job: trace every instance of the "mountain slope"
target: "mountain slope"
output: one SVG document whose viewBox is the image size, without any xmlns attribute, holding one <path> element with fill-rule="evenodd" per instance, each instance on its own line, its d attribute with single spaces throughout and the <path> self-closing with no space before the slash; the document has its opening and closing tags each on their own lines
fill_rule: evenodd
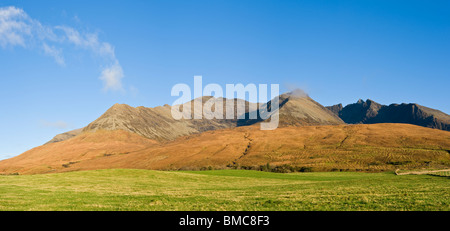
<svg viewBox="0 0 450 231">
<path fill-rule="evenodd" d="M 337 104 L 332 106 L 326 106 L 326 108 L 332 112 L 337 116 L 339 116 L 339 112 L 343 109 L 343 105 L 340 103 L 341 104 Z"/>
<path fill-rule="evenodd" d="M 340 118 L 312 99 L 301 91 L 294 91 L 292 92 L 283 94 L 279 96 L 279 127 L 296 126 L 319 125 L 334 125 L 345 124 Z M 264 121 L 264 120 L 259 117 L 259 111 L 258 113 L 258 119 L 250 119 L 246 116 L 247 119 L 237 122 L 241 126 L 252 125 Z M 270 108 L 271 100 L 267 104 L 260 106 Z M 270 122 L 270 119 L 265 120 Z"/>
<path fill-rule="evenodd" d="M 59 142 L 66 140 L 67 140 L 76 136 L 82 133 L 82 132 L 84 128 L 79 128 L 81 129 L 76 129 L 71 131 L 56 135 L 54 138 L 46 143 L 47 144 Z"/>
<path fill-rule="evenodd" d="M 0 162 L 0 172 L 4 172 L 37 173 L 48 173 L 61 171 L 80 161 L 84 161 L 111 155 L 124 155 L 128 153 L 140 150 L 155 145 L 159 145 L 156 141 L 145 138 L 136 134 L 120 130 L 108 131 L 86 132 L 67 140 L 54 143 L 49 143 L 32 149 L 20 155 Z"/>
<path fill-rule="evenodd" d="M 426 107 L 416 104 L 392 104 L 388 106 L 379 104 L 369 99 L 366 101 L 360 100 L 356 103 L 348 105 L 342 108 L 341 106 L 337 105 L 326 107 L 331 111 L 332 111 L 347 123 L 354 124 L 363 123 L 363 124 L 386 123 L 405 123 L 444 130 L 450 131 L 450 116 L 438 110 Z"/>
<path fill-rule="evenodd" d="M 193 117 L 194 111 L 201 112 L 199 105 L 208 106 L 207 102 L 223 103 L 222 114 L 224 119 L 186 119 L 177 120 L 172 117 L 171 110 L 171 106 L 166 105 L 153 108 L 141 107 L 134 107 L 124 104 L 115 104 L 97 119 L 81 130 L 74 131 L 61 134 L 52 139 L 49 143 L 57 142 L 72 138 L 82 132 L 101 130 L 122 130 L 138 134 L 145 137 L 159 141 L 164 141 L 173 140 L 179 137 L 203 132 L 205 131 L 251 125 L 263 121 L 260 119 L 249 119 L 250 112 L 257 110 L 260 105 L 239 99 L 228 99 L 205 96 L 179 106 L 182 108 L 190 104 L 191 108 L 191 116 Z M 331 125 L 344 124 L 344 122 L 324 107 L 304 94 L 299 94 L 297 91 L 280 95 L 280 127 L 289 126 L 320 125 Z M 234 114 L 233 119 L 226 119 L 226 107 L 233 102 Z M 243 111 L 246 119 L 238 119 L 241 114 L 239 114 L 238 105 L 245 105 Z M 196 104 L 193 102 L 202 100 L 202 104 Z"/>
<path fill-rule="evenodd" d="M 284 102 L 282 107 L 280 107 L 280 124 L 282 127 L 289 126 L 320 125 L 334 125 L 345 124 L 340 118 L 332 113 L 323 106 L 312 99 L 306 95 L 296 95 L 294 91 L 293 93 L 284 94 L 280 96 L 280 102 Z"/>
<path fill-rule="evenodd" d="M 181 137 L 169 142 L 160 143 L 126 131 L 107 131 L 85 132 L 78 136 L 68 140 L 41 146 L 24 153 L 17 157 L 0 162 L 0 173 L 5 174 L 19 173 L 24 174 L 61 172 L 96 169 L 124 168 L 170 170 L 196 170 L 210 167 L 215 169 L 232 168 L 258 169 L 268 163 L 273 167 L 287 166 L 316 171 L 385 171 L 399 168 L 406 169 L 450 167 L 450 132 L 404 124 L 379 124 L 363 125 L 350 125 L 300 126 L 279 128 L 271 131 L 261 131 L 257 125 L 212 131 Z"/>
<path fill-rule="evenodd" d="M 115 104 L 100 117 L 84 128 L 83 131 L 110 130 L 122 130 L 138 134 L 147 138 L 162 141 L 172 140 L 178 137 L 198 133 L 205 131 L 236 127 L 237 114 L 235 114 L 234 119 L 184 119 L 177 120 L 172 117 L 171 110 L 171 106 L 166 105 L 153 108 L 141 107 L 135 108 L 125 104 Z M 180 106 L 182 107 L 190 104 L 192 109 L 191 114 L 192 118 L 195 111 L 201 111 L 200 107 L 195 107 L 195 105 L 205 105 L 206 102 L 211 99 L 217 102 L 222 101 L 224 109 L 228 103 L 234 103 L 234 109 L 237 113 L 237 102 L 240 101 L 248 108 L 244 112 L 248 111 L 250 103 L 244 100 L 230 100 L 222 98 L 202 97 Z M 194 101 L 199 101 L 202 100 L 202 104 L 195 104 Z"/>
</svg>

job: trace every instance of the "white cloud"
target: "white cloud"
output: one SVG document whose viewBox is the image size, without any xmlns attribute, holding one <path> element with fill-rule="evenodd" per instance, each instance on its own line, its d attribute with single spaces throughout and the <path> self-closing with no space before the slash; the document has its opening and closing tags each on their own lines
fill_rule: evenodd
<svg viewBox="0 0 450 231">
<path fill-rule="evenodd" d="M 71 43 L 78 47 L 90 50 L 97 54 L 106 58 L 110 58 L 111 60 L 115 60 L 115 56 L 114 49 L 110 43 L 104 42 L 99 41 L 98 35 L 94 33 L 85 33 L 83 34 L 73 28 L 65 26 L 56 26 L 55 29 L 61 30 L 64 32 L 66 40 Z"/>
<path fill-rule="evenodd" d="M 101 72 L 100 78 L 103 82 L 104 90 L 123 91 L 122 82 L 124 75 L 123 70 L 116 57 L 114 47 L 109 43 L 100 41 L 96 33 L 81 32 L 69 26 L 46 26 L 28 16 L 24 10 L 11 6 L 9 7 L 0 7 L 0 46 L 4 48 L 9 46 L 33 47 L 28 45 L 32 45 L 37 44 L 43 50 L 45 54 L 53 58 L 57 64 L 64 66 L 66 65 L 61 46 L 68 44 L 91 52 L 102 58 L 106 67 Z"/>
<path fill-rule="evenodd" d="M 43 43 L 43 47 L 45 54 L 46 54 L 54 58 L 57 63 L 62 66 L 65 66 L 65 62 L 63 57 L 62 54 L 62 49 L 58 49 L 53 46 L 50 46 L 45 43 Z"/>
<path fill-rule="evenodd" d="M 23 10 L 12 7 L 4 7 L 0 9 L 0 45 L 3 47 L 10 45 L 14 46 L 19 45 L 25 47 L 25 43 L 26 37 L 31 35 L 31 31 L 30 20 L 29 18 Z"/>
<path fill-rule="evenodd" d="M 122 91 L 124 90 L 122 86 L 121 80 L 124 76 L 122 68 L 117 61 L 116 63 L 111 66 L 104 69 L 101 74 L 100 78 L 104 83 L 104 89 L 105 91 L 112 90 L 118 90 Z"/>
<path fill-rule="evenodd" d="M 78 31 L 73 28 L 65 26 L 56 26 L 53 28 L 60 30 L 62 30 L 65 34 L 65 35 L 64 39 L 73 44 L 80 47 L 87 48 L 91 47 L 95 47 L 95 43 L 98 43 L 98 39 L 96 35 L 87 33 L 88 34 L 83 35 Z"/>
<path fill-rule="evenodd" d="M 114 47 L 110 44 L 109 43 L 103 42 L 99 47 L 98 51 L 100 55 L 102 55 L 108 57 L 112 60 L 116 60 L 115 55 Z"/>
<path fill-rule="evenodd" d="M 91 33 L 87 33 L 83 34 L 73 28 L 68 27 L 64 26 L 57 26 L 56 29 L 63 31 L 68 42 L 69 42 L 80 48 L 87 49 L 100 56 L 111 63 L 105 68 L 102 71 L 100 78 L 103 82 L 104 87 L 103 90 L 106 91 L 110 90 L 117 91 L 124 91 L 122 84 L 122 79 L 124 76 L 123 70 L 116 58 L 114 48 L 110 43 L 104 42 L 99 41 L 97 34 Z"/>
</svg>

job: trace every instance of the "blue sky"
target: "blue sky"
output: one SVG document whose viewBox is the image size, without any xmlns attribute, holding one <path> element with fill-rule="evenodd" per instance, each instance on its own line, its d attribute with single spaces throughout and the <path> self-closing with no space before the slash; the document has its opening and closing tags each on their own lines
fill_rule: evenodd
<svg viewBox="0 0 450 231">
<path fill-rule="evenodd" d="M 171 87 L 178 83 L 193 84 L 193 75 L 202 75 L 204 84 L 217 83 L 223 86 L 228 83 L 278 83 L 282 92 L 298 87 L 303 89 L 314 99 L 323 105 L 346 104 L 369 98 L 383 104 L 407 102 L 420 104 L 450 113 L 448 86 L 450 85 L 450 1 L 317 1 L 118 1 L 19 1 L 1 0 L 0 5 L 0 100 L 2 107 L 0 114 L 0 159 L 15 155 L 46 142 L 59 133 L 86 126 L 115 103 L 152 107 L 171 103 L 177 98 L 170 95 Z"/>
</svg>

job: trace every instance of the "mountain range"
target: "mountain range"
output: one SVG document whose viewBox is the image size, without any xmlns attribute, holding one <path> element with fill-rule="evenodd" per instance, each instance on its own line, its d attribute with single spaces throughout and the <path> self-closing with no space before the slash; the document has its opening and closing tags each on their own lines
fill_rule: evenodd
<svg viewBox="0 0 450 231">
<path fill-rule="evenodd" d="M 184 119 L 176 120 L 172 117 L 171 110 L 171 106 L 166 105 L 153 108 L 141 107 L 134 107 L 124 104 L 115 104 L 97 119 L 85 127 L 64 133 L 56 136 L 49 143 L 64 141 L 84 132 L 102 130 L 122 130 L 134 133 L 150 139 L 161 141 L 173 140 L 179 137 L 199 133 L 206 131 L 252 125 L 265 121 L 260 118 L 256 119 L 249 119 L 249 110 L 253 106 L 259 108 L 265 105 L 256 104 L 240 99 L 236 99 L 214 98 L 210 96 L 206 96 L 193 100 L 180 106 L 190 105 L 192 109 L 192 116 L 195 111 L 202 110 L 194 101 L 202 101 L 202 108 L 209 99 L 217 102 L 222 100 L 223 108 L 223 118 L 227 118 L 225 114 L 227 105 L 232 103 L 234 106 L 234 119 Z M 294 126 L 317 125 L 334 125 L 345 124 L 340 118 L 306 95 L 299 95 L 294 92 L 290 92 L 279 96 L 280 105 L 279 108 L 279 127 Z M 245 119 L 238 119 L 240 115 L 237 109 L 239 103 L 245 106 Z"/>
<path fill-rule="evenodd" d="M 438 110 L 430 108 L 413 103 L 407 103 L 386 105 L 382 105 L 372 100 L 368 99 L 364 101 L 360 99 L 357 103 L 351 104 L 344 107 L 340 104 L 327 107 L 327 108 L 342 119 L 345 123 L 352 124 L 364 124 L 387 123 L 402 123 L 411 124 L 443 130 L 450 131 L 450 116 Z"/>
<path fill-rule="evenodd" d="M 449 116 L 443 112 L 415 104 L 403 104 L 381 105 L 371 100 L 357 102 L 344 107 L 340 104 L 328 107 L 324 107 L 299 90 L 279 95 L 279 126 L 276 130 L 264 131 L 259 129 L 259 123 L 268 121 L 260 118 L 250 119 L 249 115 L 255 107 L 257 111 L 271 108 L 272 102 L 255 104 L 239 99 L 214 98 L 209 96 L 198 98 L 179 106 L 184 107 L 190 105 L 193 113 L 201 109 L 195 101 L 202 101 L 203 107 L 208 102 L 222 102 L 225 110 L 226 105 L 233 103 L 235 115 L 232 119 L 185 119 L 175 120 L 171 114 L 171 106 L 166 105 L 153 108 L 141 107 L 134 107 L 124 104 L 115 104 L 97 119 L 85 127 L 58 135 L 45 144 L 30 150 L 20 155 L 0 162 L 0 174 L 25 174 L 48 173 L 94 169 L 119 168 L 129 168 L 171 170 L 187 170 L 235 168 L 254 169 L 267 168 L 268 165 L 290 171 L 382 171 L 393 170 L 397 168 L 450 167 L 450 149 Z M 237 110 L 238 102 L 245 106 L 245 110 Z"/>
</svg>

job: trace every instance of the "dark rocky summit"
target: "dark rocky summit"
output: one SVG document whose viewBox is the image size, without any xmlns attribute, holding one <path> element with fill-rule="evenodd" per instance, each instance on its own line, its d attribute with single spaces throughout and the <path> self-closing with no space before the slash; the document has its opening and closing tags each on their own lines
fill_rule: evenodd
<svg viewBox="0 0 450 231">
<path fill-rule="evenodd" d="M 328 106 L 327 109 L 328 109 L 337 115 L 345 122 L 351 124 L 363 124 L 386 123 L 404 123 L 450 131 L 450 116 L 438 110 L 426 107 L 413 103 L 406 104 L 406 103 L 399 104 L 383 105 L 377 103 L 369 99 L 365 101 L 360 99 L 357 103 L 351 104 L 344 107 L 340 104 L 332 106 Z"/>
</svg>

